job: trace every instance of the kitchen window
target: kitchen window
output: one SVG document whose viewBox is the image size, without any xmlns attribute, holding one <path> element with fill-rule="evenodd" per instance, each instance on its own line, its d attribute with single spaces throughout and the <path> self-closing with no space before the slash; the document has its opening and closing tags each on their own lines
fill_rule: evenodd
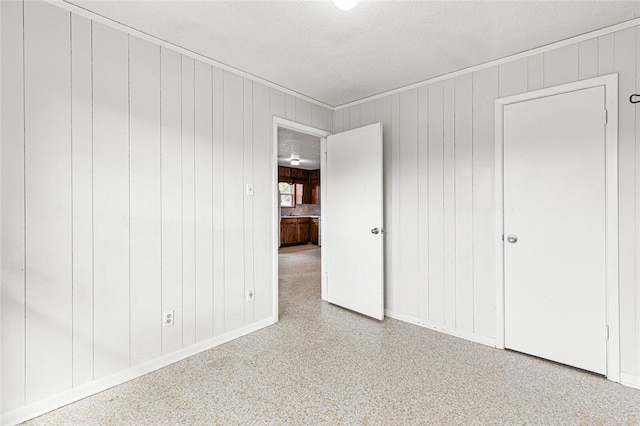
<svg viewBox="0 0 640 426">
<path fill-rule="evenodd" d="M 303 197 L 304 185 L 297 183 L 279 182 L 278 186 L 280 195 L 280 207 L 295 207 L 296 204 L 303 204 Z"/>
</svg>

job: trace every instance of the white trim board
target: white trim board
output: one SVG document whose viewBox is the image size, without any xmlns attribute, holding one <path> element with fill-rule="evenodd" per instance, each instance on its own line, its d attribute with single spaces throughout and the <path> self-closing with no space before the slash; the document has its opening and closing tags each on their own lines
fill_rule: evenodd
<svg viewBox="0 0 640 426">
<path fill-rule="evenodd" d="M 640 389 L 640 376 L 630 374 L 626 373 L 621 373 L 620 376 L 620 383 L 623 385 L 637 389 Z"/>
<path fill-rule="evenodd" d="M 496 347 L 496 343 L 494 338 L 484 336 L 471 332 L 452 329 L 433 324 L 413 316 L 398 313 L 385 309 L 385 316 L 394 319 L 412 324 L 438 332 L 487 346 Z"/>
<path fill-rule="evenodd" d="M 65 0 L 42 0 L 68 11 L 100 23 L 141 39 L 172 50 L 176 52 L 224 70 L 232 72 L 240 76 L 299 98 L 332 111 L 335 107 L 285 87 L 243 71 L 198 53 L 136 29 L 107 17 L 88 10 L 74 4 L 69 3 Z"/>
<path fill-rule="evenodd" d="M 325 198 L 324 191 L 326 187 L 324 180 L 324 172 L 326 165 L 326 138 L 333 133 L 324 130 L 303 124 L 277 116 L 273 116 L 272 151 L 272 164 L 274 165 L 272 175 L 272 180 L 274 187 L 272 202 L 273 221 L 272 246 L 272 263 L 273 275 L 272 279 L 273 289 L 273 317 L 276 323 L 279 319 L 279 276 L 278 261 L 280 230 L 279 197 L 277 185 L 278 181 L 278 128 L 284 128 L 319 137 L 321 141 L 321 181 L 320 185 L 321 189 L 321 199 Z M 326 271 L 325 262 L 325 248 L 321 245 L 321 274 L 322 278 L 321 291 L 321 296 L 322 300 L 327 300 L 327 294 L 326 281 L 324 271 Z"/>
<path fill-rule="evenodd" d="M 503 110 L 506 105 L 599 86 L 605 86 L 605 105 L 608 115 L 605 133 L 605 195 L 606 222 L 605 227 L 606 308 L 609 331 L 609 339 L 607 343 L 607 379 L 620 383 L 620 337 L 619 296 L 618 241 L 619 236 L 618 223 L 618 73 L 593 78 L 497 99 L 495 105 L 495 238 L 496 260 L 495 270 L 496 276 L 496 348 L 505 349 L 504 262 L 503 167 Z"/>
<path fill-rule="evenodd" d="M 233 331 L 201 342 L 133 367 L 115 374 L 57 394 L 52 397 L 27 405 L 2 415 L 1 424 L 5 426 L 13 426 L 82 399 L 106 390 L 190 357 L 256 331 L 274 324 L 274 318 L 270 317 Z"/>
</svg>

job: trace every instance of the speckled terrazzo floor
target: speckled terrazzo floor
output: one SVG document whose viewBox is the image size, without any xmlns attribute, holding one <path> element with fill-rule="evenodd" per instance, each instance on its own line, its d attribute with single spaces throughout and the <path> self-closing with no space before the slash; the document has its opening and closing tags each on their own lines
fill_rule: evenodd
<svg viewBox="0 0 640 426">
<path fill-rule="evenodd" d="M 231 342 L 33 420 L 28 425 L 119 424 L 325 425 L 502 424 L 563 425 L 640 424 L 640 391 L 624 387 L 592 374 L 520 354 L 494 349 L 391 319 L 377 322 L 320 301 L 319 249 L 306 246 L 301 249 L 289 248 L 282 251 L 280 257 L 280 323 Z"/>
</svg>

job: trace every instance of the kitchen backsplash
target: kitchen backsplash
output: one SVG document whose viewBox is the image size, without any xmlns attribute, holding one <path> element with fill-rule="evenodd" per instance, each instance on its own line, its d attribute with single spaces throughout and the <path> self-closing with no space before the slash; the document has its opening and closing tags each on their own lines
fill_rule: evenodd
<svg viewBox="0 0 640 426">
<path fill-rule="evenodd" d="M 320 204 L 300 204 L 293 207 L 281 207 L 281 215 L 284 216 L 321 216 Z"/>
</svg>

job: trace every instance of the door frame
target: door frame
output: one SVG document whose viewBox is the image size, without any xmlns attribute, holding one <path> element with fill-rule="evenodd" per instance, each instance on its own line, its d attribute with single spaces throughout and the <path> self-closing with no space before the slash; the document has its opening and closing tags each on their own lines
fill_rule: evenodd
<svg viewBox="0 0 640 426">
<path fill-rule="evenodd" d="M 326 166 L 326 138 L 333 133 L 324 130 L 303 124 L 277 116 L 273 116 L 272 151 L 272 162 L 273 166 L 272 179 L 274 192 L 272 198 L 273 228 L 272 237 L 272 270 L 273 304 L 272 308 L 274 323 L 279 321 L 279 269 L 278 260 L 279 248 L 280 226 L 278 183 L 278 129 L 283 128 L 319 137 L 321 142 L 320 151 L 321 160 L 320 175 L 320 200 L 325 199 L 325 175 L 324 171 Z M 326 300 L 327 288 L 326 290 L 325 267 L 325 248 L 321 245 L 321 296 L 322 300 Z"/>
<path fill-rule="evenodd" d="M 505 324 L 504 239 L 503 160 L 503 112 L 506 105 L 512 104 L 599 86 L 605 86 L 605 106 L 608 115 L 605 131 L 605 269 L 606 317 L 608 328 L 607 352 L 606 359 L 608 379 L 620 383 L 619 288 L 618 248 L 618 73 L 584 80 L 501 98 L 495 100 L 495 225 L 496 233 L 495 238 L 496 260 L 495 270 L 496 276 L 496 348 L 505 349 Z"/>
</svg>

